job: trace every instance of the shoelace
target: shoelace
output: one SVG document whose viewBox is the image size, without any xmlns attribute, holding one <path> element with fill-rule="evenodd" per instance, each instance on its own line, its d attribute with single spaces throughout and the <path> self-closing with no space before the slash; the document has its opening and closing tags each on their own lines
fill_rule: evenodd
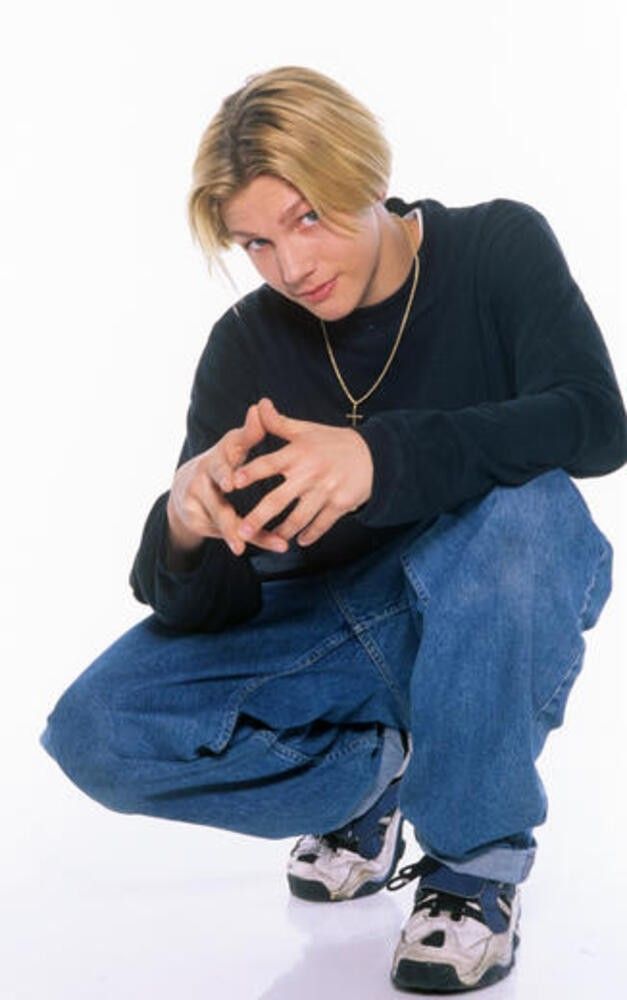
<svg viewBox="0 0 627 1000">
<path fill-rule="evenodd" d="M 358 832 L 351 826 L 322 835 L 305 835 L 298 840 L 293 853 L 299 856 L 300 860 L 309 861 L 315 861 L 319 855 L 328 851 L 335 853 L 343 848 L 366 858 L 374 858 L 381 851 L 381 844 L 385 831 L 391 820 L 391 816 L 379 817 L 375 824 L 369 824 L 368 829 L 362 829 Z"/>
<path fill-rule="evenodd" d="M 430 917 L 438 916 L 442 912 L 449 912 L 453 920 L 458 921 L 467 916 L 479 921 L 495 933 L 501 933 L 508 929 L 511 910 L 512 886 L 454 872 L 431 857 L 425 856 L 419 862 L 403 867 L 385 884 L 390 891 L 396 891 L 421 876 L 421 883 L 415 894 L 413 913 L 428 908 Z M 446 890 L 455 888 L 454 892 Z"/>
<path fill-rule="evenodd" d="M 425 855 L 420 861 L 412 864 L 401 867 L 396 874 L 387 881 L 386 886 L 390 891 L 396 891 L 402 888 L 416 878 L 433 873 L 442 865 L 429 856 Z"/>
</svg>

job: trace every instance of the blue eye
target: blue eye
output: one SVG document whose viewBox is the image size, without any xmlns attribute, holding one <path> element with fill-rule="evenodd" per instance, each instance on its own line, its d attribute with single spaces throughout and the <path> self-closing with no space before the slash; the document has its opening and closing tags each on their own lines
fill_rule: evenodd
<svg viewBox="0 0 627 1000">
<path fill-rule="evenodd" d="M 268 242 L 261 238 L 255 238 L 250 240 L 243 245 L 245 250 L 250 250 L 253 244 L 262 244 Z M 318 216 L 315 210 L 310 210 L 299 218 L 299 223 L 306 219 L 310 216 L 316 217 L 310 221 L 314 222 L 318 221 Z M 253 250 L 255 249 L 253 246 Z"/>
</svg>

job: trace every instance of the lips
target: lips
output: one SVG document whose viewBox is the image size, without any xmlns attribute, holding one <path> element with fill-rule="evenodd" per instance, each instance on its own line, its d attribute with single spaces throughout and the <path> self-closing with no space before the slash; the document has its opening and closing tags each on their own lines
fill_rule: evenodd
<svg viewBox="0 0 627 1000">
<path fill-rule="evenodd" d="M 326 285 L 330 283 L 330 281 L 324 283 L 321 285 L 309 290 L 302 292 L 300 296 L 304 296 L 314 294 L 322 290 Z"/>
<path fill-rule="evenodd" d="M 299 297 L 307 299 L 311 301 L 319 301 L 331 293 L 335 285 L 337 277 L 311 290 L 303 293 Z"/>
</svg>

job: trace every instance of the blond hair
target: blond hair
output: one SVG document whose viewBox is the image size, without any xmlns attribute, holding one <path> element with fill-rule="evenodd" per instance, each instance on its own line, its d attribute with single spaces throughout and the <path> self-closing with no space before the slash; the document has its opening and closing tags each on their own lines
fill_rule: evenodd
<svg viewBox="0 0 627 1000">
<path fill-rule="evenodd" d="M 312 69 L 298 66 L 284 66 L 248 77 L 244 86 L 226 98 L 201 137 L 192 172 L 193 181 L 186 205 L 191 232 L 205 253 L 210 275 L 214 261 L 228 275 L 219 255 L 234 244 L 222 219 L 221 205 L 256 176 L 263 174 L 278 177 L 298 189 L 319 215 L 344 232 L 354 233 L 358 227 L 350 220 L 338 220 L 337 213 L 356 213 L 373 204 L 387 190 L 393 155 L 376 116 L 334 80 Z"/>
</svg>

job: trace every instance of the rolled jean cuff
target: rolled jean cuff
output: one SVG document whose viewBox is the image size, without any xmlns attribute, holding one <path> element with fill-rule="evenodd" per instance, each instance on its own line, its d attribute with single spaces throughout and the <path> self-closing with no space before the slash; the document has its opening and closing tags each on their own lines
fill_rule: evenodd
<svg viewBox="0 0 627 1000">
<path fill-rule="evenodd" d="M 439 855 L 430 850 L 425 853 L 439 861 L 456 872 L 474 875 L 495 881 L 507 883 L 517 883 L 522 882 L 528 877 L 534 862 L 537 848 L 536 844 L 526 848 L 516 848 L 505 846 L 491 848 L 472 859 L 465 861 L 455 861 Z"/>
</svg>

